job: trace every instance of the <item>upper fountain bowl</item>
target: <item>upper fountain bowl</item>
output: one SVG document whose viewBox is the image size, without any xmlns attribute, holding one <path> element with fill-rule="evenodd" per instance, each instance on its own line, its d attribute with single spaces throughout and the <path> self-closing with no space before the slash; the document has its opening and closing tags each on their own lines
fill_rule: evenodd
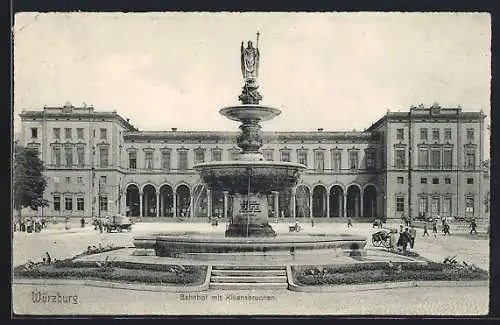
<svg viewBox="0 0 500 325">
<path fill-rule="evenodd" d="M 230 119 L 236 121 L 253 120 L 266 121 L 272 119 L 277 116 L 281 114 L 281 110 L 274 108 L 265 106 L 257 105 L 247 104 L 245 105 L 238 105 L 222 108 L 219 112 L 220 114 L 225 116 Z"/>
</svg>

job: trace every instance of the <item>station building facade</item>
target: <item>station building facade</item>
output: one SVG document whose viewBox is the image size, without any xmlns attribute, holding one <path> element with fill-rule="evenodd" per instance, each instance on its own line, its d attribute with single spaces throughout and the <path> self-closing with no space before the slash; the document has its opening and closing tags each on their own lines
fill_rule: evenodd
<svg viewBox="0 0 500 325">
<path fill-rule="evenodd" d="M 269 197 L 271 215 L 294 218 L 316 218 L 326 220 L 345 217 L 398 219 L 404 216 L 460 216 L 481 218 L 489 216 L 489 169 L 482 165 L 484 154 L 484 114 L 480 112 L 465 112 L 460 108 L 441 108 L 436 104 L 431 107 L 411 107 L 408 112 L 389 112 L 363 131 L 337 132 L 320 129 L 310 132 L 264 132 L 264 143 L 262 151 L 266 160 L 298 162 L 307 166 L 295 188 L 276 193 Z M 76 107 L 69 104 L 60 107 L 46 107 L 37 111 L 25 111 L 21 112 L 22 127 L 19 144 L 37 148 L 46 168 L 47 186 L 44 196 L 51 204 L 36 213 L 48 216 L 62 216 L 85 217 L 121 214 L 139 217 L 168 218 L 205 218 L 213 216 L 226 216 L 230 204 L 227 193 L 218 193 L 205 188 L 193 166 L 201 162 L 238 159 L 240 149 L 234 143 L 239 132 L 187 131 L 173 129 L 166 131 L 140 131 L 116 112 L 97 111 L 92 107 Z"/>
</svg>

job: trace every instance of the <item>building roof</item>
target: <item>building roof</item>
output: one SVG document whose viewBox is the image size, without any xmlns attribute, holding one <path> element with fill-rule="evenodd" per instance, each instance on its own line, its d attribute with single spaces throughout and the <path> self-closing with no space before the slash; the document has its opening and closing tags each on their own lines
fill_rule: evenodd
<svg viewBox="0 0 500 325">
<path fill-rule="evenodd" d="M 414 120 L 419 119 L 451 119 L 456 120 L 457 118 L 461 120 L 482 120 L 487 116 L 482 111 L 470 112 L 471 111 L 466 112 L 462 111 L 461 107 L 453 108 L 443 108 L 436 104 L 435 104 L 428 108 L 422 106 L 416 107 L 411 107 L 409 112 L 393 112 L 389 111 L 382 117 L 371 125 L 366 131 L 374 131 L 388 121 L 406 121 L 410 119 Z"/>
<path fill-rule="evenodd" d="M 93 106 L 77 107 L 66 105 L 61 107 L 44 107 L 43 110 L 30 110 L 32 111 L 23 110 L 19 115 L 22 120 L 30 118 L 66 118 L 70 117 L 79 118 L 92 118 L 93 120 L 100 119 L 116 119 L 126 130 L 137 131 L 138 129 L 133 126 L 129 121 L 129 120 L 122 117 L 115 111 L 95 111 Z"/>
<path fill-rule="evenodd" d="M 233 141 L 240 133 L 236 131 L 183 131 L 174 130 L 170 131 L 136 131 L 124 133 L 124 140 L 174 140 L 197 141 L 224 141 L 228 140 Z M 301 131 L 303 132 L 263 132 L 264 140 L 271 141 L 299 141 L 303 140 L 318 141 L 345 141 L 349 140 L 360 141 L 378 140 L 378 136 L 369 132 L 359 132 L 355 131 L 347 132 Z"/>
</svg>

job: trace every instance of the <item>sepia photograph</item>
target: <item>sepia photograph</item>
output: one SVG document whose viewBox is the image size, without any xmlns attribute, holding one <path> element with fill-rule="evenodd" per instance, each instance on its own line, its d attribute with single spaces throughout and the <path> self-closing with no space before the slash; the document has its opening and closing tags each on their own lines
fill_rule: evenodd
<svg viewBox="0 0 500 325">
<path fill-rule="evenodd" d="M 487 316 L 490 310 L 490 149 L 491 17 L 489 13 L 427 12 L 17 12 L 12 27 L 13 54 L 11 263 L 12 317 L 151 316 L 460 316 Z"/>
</svg>

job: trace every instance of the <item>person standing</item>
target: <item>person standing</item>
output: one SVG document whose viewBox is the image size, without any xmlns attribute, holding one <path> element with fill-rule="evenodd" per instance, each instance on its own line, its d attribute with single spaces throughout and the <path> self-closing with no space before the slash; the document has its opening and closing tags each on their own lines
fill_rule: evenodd
<svg viewBox="0 0 500 325">
<path fill-rule="evenodd" d="M 475 219 L 472 219 L 471 224 L 471 228 L 470 235 L 472 235 L 473 231 L 477 236 L 477 231 L 476 229 L 477 225 Z"/>
<path fill-rule="evenodd" d="M 424 230 L 423 237 L 425 237 L 425 235 L 429 236 L 428 230 L 427 227 L 427 223 L 424 223 Z"/>
<path fill-rule="evenodd" d="M 412 249 L 414 248 L 414 243 L 416 236 L 416 230 L 412 225 L 409 231 L 410 243 L 411 250 Z"/>
<path fill-rule="evenodd" d="M 352 221 L 351 217 L 348 217 L 347 222 L 347 226 L 348 228 L 354 226 L 352 225 Z"/>
<path fill-rule="evenodd" d="M 311 223 L 311 227 L 314 227 L 314 219 L 312 215 L 311 215 L 310 219 Z"/>
<path fill-rule="evenodd" d="M 433 233 L 434 237 L 436 237 L 438 232 L 437 229 L 437 219 L 434 219 L 433 224 Z"/>
<path fill-rule="evenodd" d="M 444 225 L 443 229 L 444 235 L 449 234 L 447 235 L 451 236 L 450 231 L 449 232 L 450 228 L 449 224 L 445 222 Z"/>
</svg>

